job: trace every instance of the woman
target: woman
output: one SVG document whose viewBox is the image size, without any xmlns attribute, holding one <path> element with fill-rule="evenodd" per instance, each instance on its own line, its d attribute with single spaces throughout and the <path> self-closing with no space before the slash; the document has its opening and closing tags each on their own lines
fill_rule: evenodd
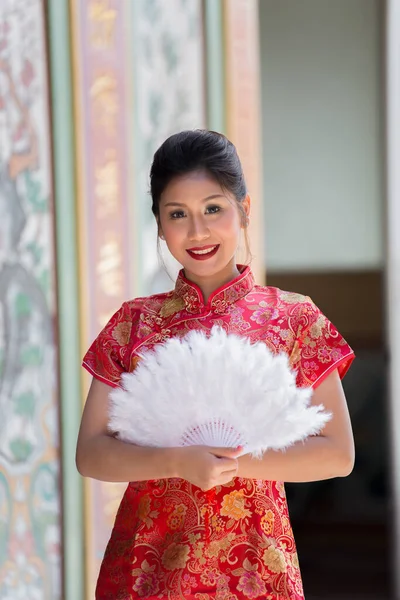
<svg viewBox="0 0 400 600">
<path fill-rule="evenodd" d="M 173 291 L 124 302 L 88 350 L 83 365 L 94 376 L 84 410 L 77 448 L 77 466 L 82 476 L 128 484 L 101 567 L 96 593 L 97 600 L 146 598 L 242 600 L 249 598 L 287 599 L 300 600 L 304 598 L 296 550 L 282 481 L 303 482 L 348 475 L 353 467 L 354 449 L 351 425 L 341 382 L 355 355 L 339 333 L 308 297 L 256 285 L 249 266 L 236 265 L 236 255 L 243 230 L 246 236 L 250 212 L 250 200 L 235 147 L 225 137 L 212 131 L 185 131 L 168 138 L 155 153 L 150 175 L 153 207 L 159 235 L 182 268 Z M 181 336 L 193 329 L 209 331 L 214 323 L 254 341 L 262 341 L 274 352 L 286 352 L 297 375 L 297 385 L 314 387 L 313 403 L 322 404 L 334 415 L 321 433 L 283 452 L 267 452 L 260 461 L 240 454 L 240 449 L 215 448 L 196 446 L 167 449 L 140 447 L 120 442 L 108 428 L 108 396 L 112 387 L 118 386 L 122 373 L 134 370 L 141 352 L 173 336 Z"/>
</svg>

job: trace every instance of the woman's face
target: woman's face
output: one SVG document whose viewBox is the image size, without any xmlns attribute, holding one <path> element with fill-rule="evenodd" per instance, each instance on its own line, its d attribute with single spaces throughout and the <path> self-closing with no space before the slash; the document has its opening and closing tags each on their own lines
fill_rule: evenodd
<svg viewBox="0 0 400 600">
<path fill-rule="evenodd" d="M 216 181 L 202 170 L 173 179 L 164 190 L 160 200 L 160 212 L 159 233 L 164 238 L 171 253 L 178 262 L 184 267 L 186 276 L 193 279 L 213 276 L 235 266 L 235 256 L 240 240 L 241 230 L 244 224 L 245 215 L 241 214 L 235 197 L 222 189 Z M 247 196 L 243 203 L 245 214 L 249 213 L 249 199 Z"/>
</svg>

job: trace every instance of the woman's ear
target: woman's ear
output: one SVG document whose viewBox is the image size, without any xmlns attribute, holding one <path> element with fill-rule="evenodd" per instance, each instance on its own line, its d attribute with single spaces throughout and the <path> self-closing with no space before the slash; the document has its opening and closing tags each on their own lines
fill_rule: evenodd
<svg viewBox="0 0 400 600">
<path fill-rule="evenodd" d="M 251 216 L 250 215 L 251 202 L 251 198 L 249 194 L 247 194 L 243 202 L 243 207 L 247 217 Z"/>
</svg>

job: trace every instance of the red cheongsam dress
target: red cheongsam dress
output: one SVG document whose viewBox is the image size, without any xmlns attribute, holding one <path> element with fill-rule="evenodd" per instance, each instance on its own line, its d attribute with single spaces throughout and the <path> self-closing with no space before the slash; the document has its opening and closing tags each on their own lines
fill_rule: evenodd
<svg viewBox="0 0 400 600">
<path fill-rule="evenodd" d="M 96 592 L 96 600 L 168 599 L 173 600 L 246 600 L 250 599 L 303 600 L 304 596 L 295 543 L 289 517 L 283 482 L 245 479 L 238 476 L 227 485 L 217 487 L 212 495 L 179 478 L 129 483 L 121 503 L 101 567 Z M 250 267 L 239 267 L 240 275 L 214 292 L 204 305 L 201 290 L 180 272 L 174 291 L 125 302 L 104 328 L 85 355 L 83 365 L 94 377 L 111 386 L 118 386 L 122 372 L 134 371 L 140 352 L 175 336 L 182 336 L 192 330 L 208 331 L 215 324 L 229 332 L 247 337 L 253 342 L 263 341 L 272 352 L 286 352 L 298 374 L 297 385 L 317 387 L 335 368 L 344 377 L 354 357 L 351 349 L 335 328 L 308 297 L 256 285 Z"/>
</svg>

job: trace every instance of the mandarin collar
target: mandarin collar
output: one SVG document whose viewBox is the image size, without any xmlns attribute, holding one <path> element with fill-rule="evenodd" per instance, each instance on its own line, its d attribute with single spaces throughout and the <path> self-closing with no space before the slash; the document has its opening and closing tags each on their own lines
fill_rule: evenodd
<svg viewBox="0 0 400 600">
<path fill-rule="evenodd" d="M 237 277 L 214 291 L 210 296 L 205 306 L 202 293 L 199 287 L 185 277 L 183 269 L 179 272 L 175 288 L 175 296 L 183 300 L 187 312 L 195 314 L 203 312 L 206 308 L 218 313 L 224 313 L 229 306 L 249 293 L 254 288 L 254 276 L 249 266 L 237 265 L 240 272 Z"/>
</svg>

